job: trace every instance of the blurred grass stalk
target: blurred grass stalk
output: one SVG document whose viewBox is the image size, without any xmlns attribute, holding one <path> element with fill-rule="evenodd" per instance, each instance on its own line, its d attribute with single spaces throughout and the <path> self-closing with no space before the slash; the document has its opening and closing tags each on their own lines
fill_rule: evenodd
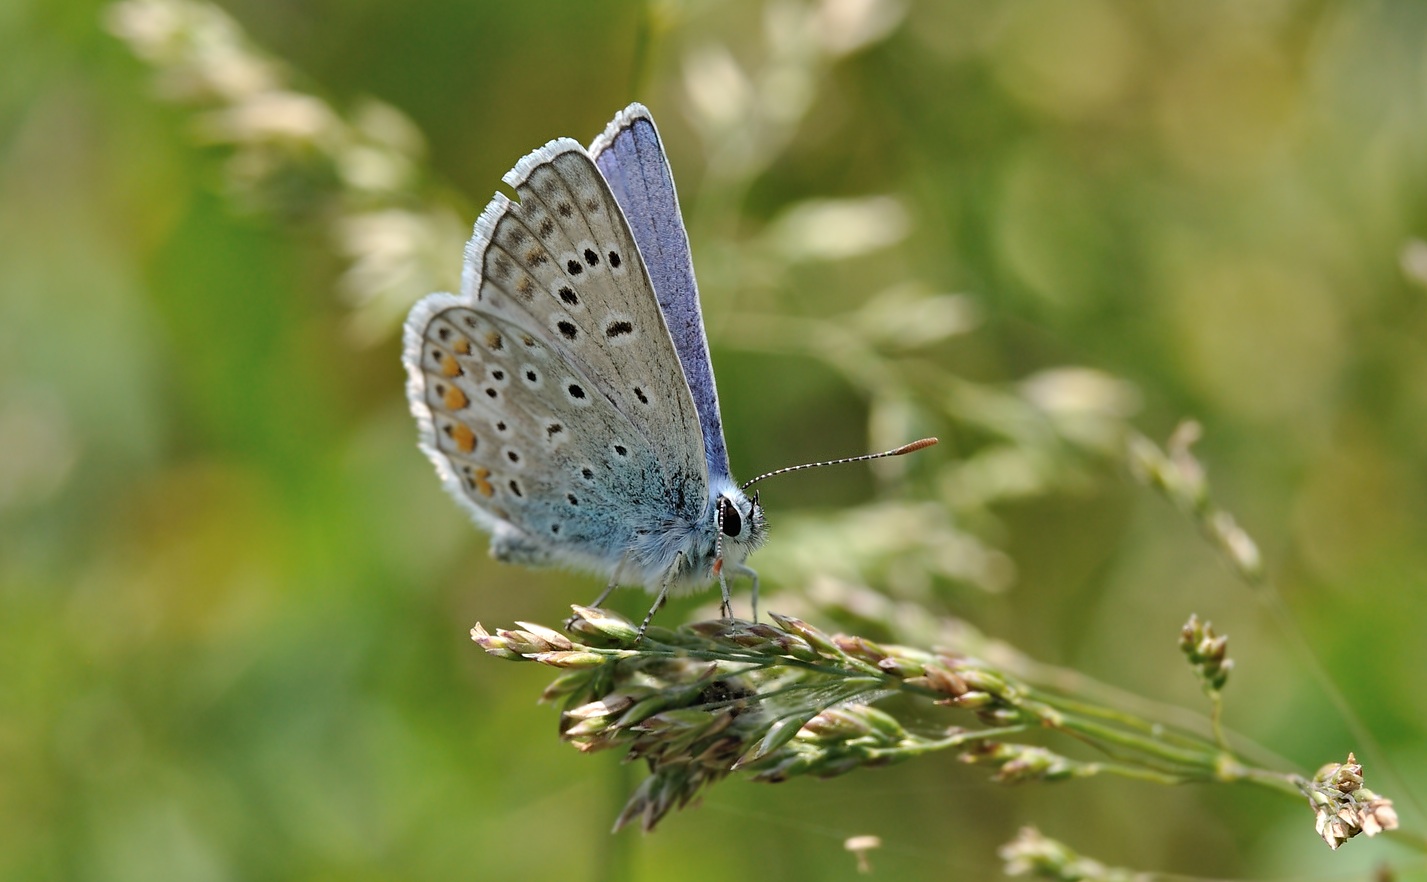
<svg viewBox="0 0 1427 882">
<path fill-rule="evenodd" d="M 155 70 L 159 98 L 195 109 L 191 135 L 201 145 L 225 148 L 224 178 L 228 196 L 243 210 L 320 221 L 327 229 L 338 253 L 349 263 L 338 282 L 340 295 L 350 308 L 349 329 L 357 342 L 369 344 L 388 338 L 414 301 L 432 290 L 452 290 L 460 278 L 461 247 L 467 235 L 457 200 L 424 182 L 424 138 L 415 125 L 397 109 L 374 99 L 365 99 L 345 118 L 320 97 L 297 90 L 286 66 L 260 52 L 226 13 L 211 4 L 189 0 L 124 0 L 106 9 L 106 27 Z"/>
<path fill-rule="evenodd" d="M 998 854 L 1005 863 L 1004 870 L 1007 876 L 1032 875 L 1042 879 L 1061 880 L 1065 882 L 1148 882 L 1161 878 L 1158 874 L 1140 873 L 1121 868 L 1109 867 L 1097 861 L 1080 855 L 1063 843 L 1045 836 L 1032 826 L 1020 829 L 1016 838 L 999 849 Z"/>
</svg>

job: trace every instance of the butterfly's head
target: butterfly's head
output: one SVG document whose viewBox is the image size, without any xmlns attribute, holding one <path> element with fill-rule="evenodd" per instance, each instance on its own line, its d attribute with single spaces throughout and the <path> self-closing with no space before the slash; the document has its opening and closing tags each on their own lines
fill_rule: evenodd
<svg viewBox="0 0 1427 882">
<path fill-rule="evenodd" d="M 722 556 L 740 562 L 749 554 L 763 544 L 766 538 L 766 524 L 763 511 L 756 492 L 750 497 L 737 488 L 730 486 L 719 494 L 716 501 L 716 512 Z"/>
</svg>

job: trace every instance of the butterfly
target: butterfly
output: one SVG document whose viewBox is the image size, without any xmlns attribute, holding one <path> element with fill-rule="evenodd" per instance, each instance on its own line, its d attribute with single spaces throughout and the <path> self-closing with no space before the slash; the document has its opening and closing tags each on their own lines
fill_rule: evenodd
<svg viewBox="0 0 1427 882">
<path fill-rule="evenodd" d="M 650 112 L 637 102 L 622 110 L 588 149 L 568 138 L 557 139 L 523 157 L 503 179 L 518 194 L 516 202 L 497 192 L 478 219 L 466 250 L 460 295 L 433 293 L 414 305 L 405 325 L 403 354 L 409 402 L 419 427 L 420 447 L 434 464 L 446 490 L 490 536 L 495 558 L 525 565 L 561 565 L 598 574 L 608 582 L 595 607 L 618 585 L 641 585 L 657 596 L 640 633 L 670 594 L 720 582 L 724 617 L 731 616 L 729 575 L 750 579 L 756 619 L 758 576 L 744 561 L 766 540 L 767 524 L 758 498 L 732 479 L 690 252 L 669 164 Z M 931 439 L 878 456 L 920 449 Z"/>
</svg>

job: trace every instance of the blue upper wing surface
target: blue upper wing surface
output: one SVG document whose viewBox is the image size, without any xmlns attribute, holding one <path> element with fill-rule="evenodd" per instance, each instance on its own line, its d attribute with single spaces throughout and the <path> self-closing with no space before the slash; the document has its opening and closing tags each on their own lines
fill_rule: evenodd
<svg viewBox="0 0 1427 882">
<path fill-rule="evenodd" d="M 626 218 L 653 285 L 662 314 L 671 336 L 698 413 L 710 477 L 728 477 L 730 470 L 722 429 L 716 389 L 700 307 L 689 245 L 670 168 L 654 124 L 647 109 L 636 102 L 619 113 L 589 150 Z"/>
</svg>

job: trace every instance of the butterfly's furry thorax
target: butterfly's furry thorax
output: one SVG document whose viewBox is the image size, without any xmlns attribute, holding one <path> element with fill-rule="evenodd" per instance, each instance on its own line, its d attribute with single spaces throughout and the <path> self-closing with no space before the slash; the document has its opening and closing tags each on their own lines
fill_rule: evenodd
<svg viewBox="0 0 1427 882">
<path fill-rule="evenodd" d="M 652 593 L 658 593 L 666 582 L 672 592 L 695 590 L 706 586 L 719 577 L 714 565 L 719 561 L 731 572 L 742 572 L 746 558 L 766 541 L 766 521 L 762 507 L 730 483 L 713 488 L 703 513 L 697 519 L 673 518 L 634 529 L 626 558 L 611 578 L 628 583 L 639 583 Z M 721 518 L 719 508 L 726 505 Z"/>
</svg>

